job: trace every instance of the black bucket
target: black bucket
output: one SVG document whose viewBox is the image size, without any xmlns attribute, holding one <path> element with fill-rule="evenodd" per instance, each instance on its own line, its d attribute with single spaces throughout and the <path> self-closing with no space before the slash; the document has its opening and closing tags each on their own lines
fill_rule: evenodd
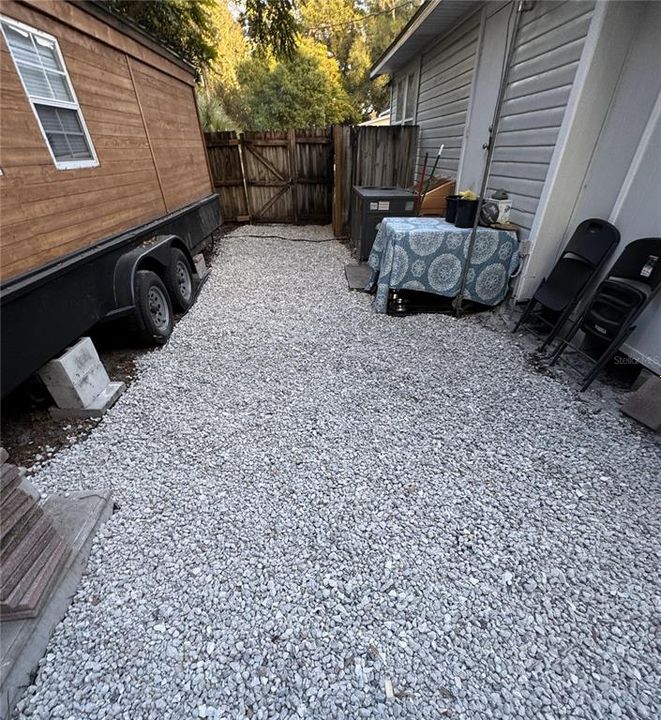
<svg viewBox="0 0 661 720">
<path fill-rule="evenodd" d="M 460 228 L 472 228 L 475 220 L 478 204 L 478 200 L 472 200 L 460 198 L 457 202 L 455 225 Z"/>
<path fill-rule="evenodd" d="M 461 196 L 458 195 L 447 195 L 446 198 L 446 209 L 445 220 L 450 223 L 454 223 L 455 222 L 457 207 L 457 202 Z"/>
</svg>

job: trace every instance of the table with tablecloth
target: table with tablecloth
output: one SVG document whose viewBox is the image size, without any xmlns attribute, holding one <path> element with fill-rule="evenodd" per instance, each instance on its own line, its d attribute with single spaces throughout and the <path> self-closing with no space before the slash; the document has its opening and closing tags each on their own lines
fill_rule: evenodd
<svg viewBox="0 0 661 720">
<path fill-rule="evenodd" d="M 386 313 L 388 308 L 389 291 L 397 289 L 418 290 L 452 298 L 459 293 L 462 274 L 466 261 L 471 230 L 459 228 L 441 218 L 423 217 L 405 217 L 401 218 L 386 218 L 382 221 L 368 260 L 371 274 L 366 290 L 373 291 L 376 286 L 375 312 Z M 515 231 L 478 227 L 467 275 L 464 298 L 481 304 L 493 306 L 501 302 L 507 294 L 509 280 L 519 265 L 519 244 Z"/>
</svg>

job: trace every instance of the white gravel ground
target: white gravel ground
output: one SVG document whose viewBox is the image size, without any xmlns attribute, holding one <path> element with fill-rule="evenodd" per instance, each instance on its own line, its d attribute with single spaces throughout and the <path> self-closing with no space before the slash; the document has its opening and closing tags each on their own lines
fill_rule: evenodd
<svg viewBox="0 0 661 720">
<path fill-rule="evenodd" d="M 336 242 L 315 244 L 226 237 L 214 270 L 195 307 L 180 323 L 167 347 L 143 357 L 139 378 L 88 439 L 62 452 L 33 479 L 47 491 L 112 487 L 120 508 L 96 537 L 87 573 L 21 707 L 24 718 L 257 718 L 414 718 L 659 718 L 659 549 L 661 452 L 653 436 L 610 408 L 601 411 L 571 384 L 533 372 L 515 338 L 489 329 L 476 317 L 459 320 L 442 316 L 390 317 L 373 315 L 369 296 L 347 292 L 343 269 L 348 251 Z M 278 227 L 237 231 L 322 237 L 328 230 Z"/>
</svg>

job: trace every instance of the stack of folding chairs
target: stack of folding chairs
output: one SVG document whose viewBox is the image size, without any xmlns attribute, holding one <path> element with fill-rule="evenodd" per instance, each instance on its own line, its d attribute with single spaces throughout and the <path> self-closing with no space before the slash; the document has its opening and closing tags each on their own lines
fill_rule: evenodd
<svg viewBox="0 0 661 720">
<path fill-rule="evenodd" d="M 578 226 L 549 276 L 543 280 L 521 315 L 514 329 L 515 333 L 523 324 L 542 329 L 543 341 L 539 351 L 544 350 L 559 337 L 558 344 L 549 357 L 549 365 L 555 364 L 569 346 L 591 363 L 591 368 L 583 379 L 581 391 L 585 391 L 634 330 L 637 319 L 661 287 L 661 238 L 646 238 L 635 240 L 627 245 L 587 301 L 583 302 L 620 241 L 620 233 L 613 225 L 601 219 L 588 219 Z M 571 343 L 580 329 L 591 342 L 593 349 L 590 353 Z"/>
</svg>

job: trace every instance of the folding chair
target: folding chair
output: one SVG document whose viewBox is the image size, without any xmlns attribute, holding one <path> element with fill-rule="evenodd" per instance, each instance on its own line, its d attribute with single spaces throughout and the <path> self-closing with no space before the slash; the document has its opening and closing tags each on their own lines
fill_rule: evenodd
<svg viewBox="0 0 661 720">
<path fill-rule="evenodd" d="M 587 337 L 598 341 L 604 346 L 601 354 L 595 359 L 580 349 L 572 345 L 573 349 L 594 362 L 592 370 L 585 376 L 581 392 L 585 391 L 637 326 L 633 324 L 661 287 L 661 238 L 644 238 L 633 241 L 627 245 L 610 270 L 608 276 L 600 284 L 585 310 L 571 327 L 566 337 L 561 340 L 550 361 L 550 365 L 555 364 L 580 328 Z"/>
<path fill-rule="evenodd" d="M 606 221 L 594 218 L 583 221 L 578 225 L 561 256 L 548 277 L 543 280 L 524 310 L 513 331 L 516 332 L 523 323 L 533 316 L 551 329 L 540 348 L 541 351 L 554 340 L 589 286 L 619 243 L 620 233 L 615 227 Z M 543 309 L 549 310 L 556 315 L 555 320 L 551 322 L 542 316 Z M 532 313 L 537 305 L 541 306 L 540 310 Z"/>
</svg>

